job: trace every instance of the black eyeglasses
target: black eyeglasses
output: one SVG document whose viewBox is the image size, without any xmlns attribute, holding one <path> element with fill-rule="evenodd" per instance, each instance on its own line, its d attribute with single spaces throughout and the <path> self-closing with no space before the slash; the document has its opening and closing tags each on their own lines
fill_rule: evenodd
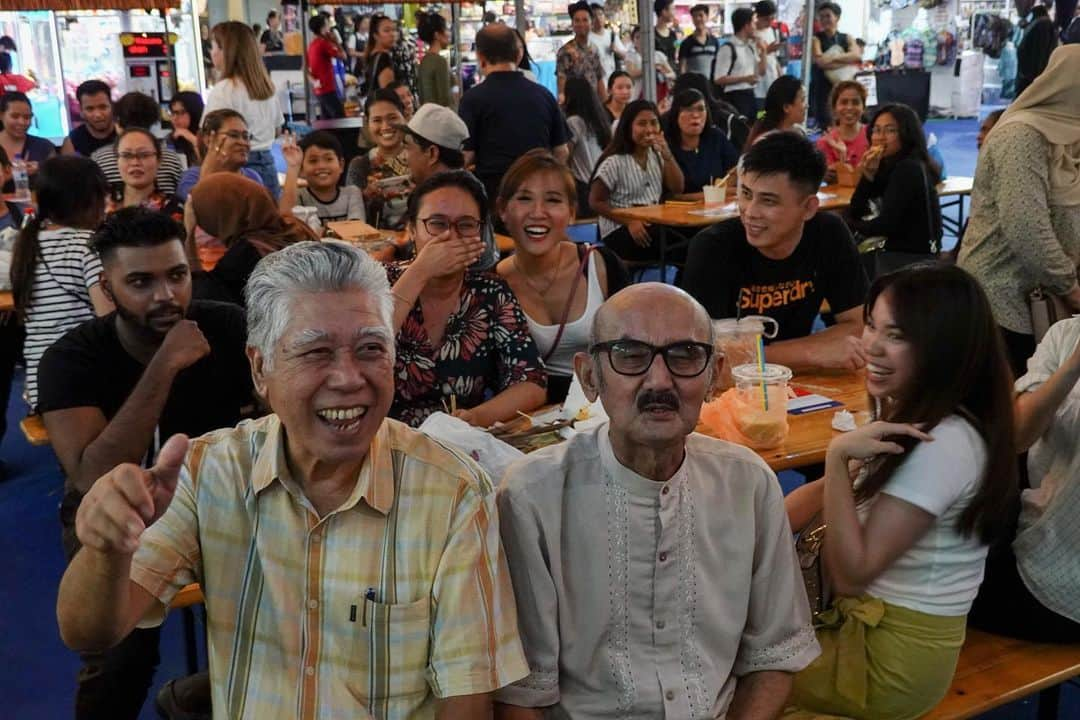
<svg viewBox="0 0 1080 720">
<path fill-rule="evenodd" d="M 435 215 L 419 219 L 430 235 L 440 235 L 449 231 L 452 226 L 459 237 L 474 237 L 480 234 L 482 223 L 479 219 L 468 216 L 461 217 L 453 221 L 444 216 Z"/>
<path fill-rule="evenodd" d="M 713 348 L 710 344 L 688 341 L 681 341 L 658 347 L 638 340 L 616 340 L 594 344 L 589 349 L 590 354 L 607 353 L 611 367 L 617 373 L 630 376 L 644 375 L 649 370 L 657 354 L 662 355 L 669 372 L 675 377 L 690 378 L 698 376 L 706 369 L 713 354 Z"/>
</svg>

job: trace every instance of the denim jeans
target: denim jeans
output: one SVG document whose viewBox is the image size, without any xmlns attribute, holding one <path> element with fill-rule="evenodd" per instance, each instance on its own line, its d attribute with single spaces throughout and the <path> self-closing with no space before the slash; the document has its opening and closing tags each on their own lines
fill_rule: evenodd
<svg viewBox="0 0 1080 720">
<path fill-rule="evenodd" d="M 273 155 L 270 150 L 251 150 L 249 154 L 246 167 L 251 169 L 258 173 L 264 185 L 271 193 L 276 200 L 280 198 L 281 190 Z"/>
</svg>

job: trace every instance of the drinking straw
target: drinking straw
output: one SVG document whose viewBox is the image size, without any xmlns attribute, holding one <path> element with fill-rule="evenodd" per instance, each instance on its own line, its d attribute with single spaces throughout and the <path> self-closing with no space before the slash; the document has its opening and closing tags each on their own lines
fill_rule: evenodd
<svg viewBox="0 0 1080 720">
<path fill-rule="evenodd" d="M 758 365 L 761 376 L 761 385 L 763 401 L 763 406 L 766 413 L 769 409 L 769 401 L 765 379 L 765 357 L 763 341 L 763 336 L 759 333 L 756 337 L 756 348 Z"/>
</svg>

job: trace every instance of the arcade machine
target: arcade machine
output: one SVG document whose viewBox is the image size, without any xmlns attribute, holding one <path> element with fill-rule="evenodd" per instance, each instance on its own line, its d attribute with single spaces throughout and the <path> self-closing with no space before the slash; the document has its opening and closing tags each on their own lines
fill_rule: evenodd
<svg viewBox="0 0 1080 720">
<path fill-rule="evenodd" d="M 126 87 L 127 92 L 138 91 L 154 97 L 165 108 L 176 92 L 175 67 L 172 47 L 178 40 L 176 33 L 125 32 L 120 34 L 120 41 L 125 65 Z"/>
</svg>

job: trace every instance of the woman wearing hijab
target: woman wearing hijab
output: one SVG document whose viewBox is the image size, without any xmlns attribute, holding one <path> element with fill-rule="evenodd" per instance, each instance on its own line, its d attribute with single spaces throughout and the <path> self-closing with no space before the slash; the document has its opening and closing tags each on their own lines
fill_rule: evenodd
<svg viewBox="0 0 1080 720">
<path fill-rule="evenodd" d="M 320 239 L 303 223 L 290 216 L 282 216 L 265 187 L 247 178 L 230 173 L 219 173 L 203 178 L 190 194 L 189 204 L 194 216 L 192 220 L 207 233 L 220 241 L 226 250 L 211 270 L 194 274 L 194 294 L 196 298 L 224 301 L 244 305 L 244 290 L 248 278 L 259 260 L 266 255 L 298 241 Z M 192 256 L 192 267 L 200 267 L 195 257 L 194 238 L 192 234 L 189 238 L 189 252 Z"/>
<path fill-rule="evenodd" d="M 1080 312 L 1080 286 L 1077 282 L 1077 263 L 1080 258 L 1080 121 L 1080 82 L 1080 45 L 1062 46 L 1054 52 L 1046 69 L 1007 110 L 987 138 L 980 155 L 973 186 L 970 220 L 958 263 L 978 279 L 989 296 L 996 320 L 1004 336 L 1014 374 L 1018 377 L 1025 373 L 1027 359 L 1033 355 L 1036 345 L 1027 298 L 1032 289 L 1040 288 L 1063 299 L 1072 312 Z"/>
</svg>

